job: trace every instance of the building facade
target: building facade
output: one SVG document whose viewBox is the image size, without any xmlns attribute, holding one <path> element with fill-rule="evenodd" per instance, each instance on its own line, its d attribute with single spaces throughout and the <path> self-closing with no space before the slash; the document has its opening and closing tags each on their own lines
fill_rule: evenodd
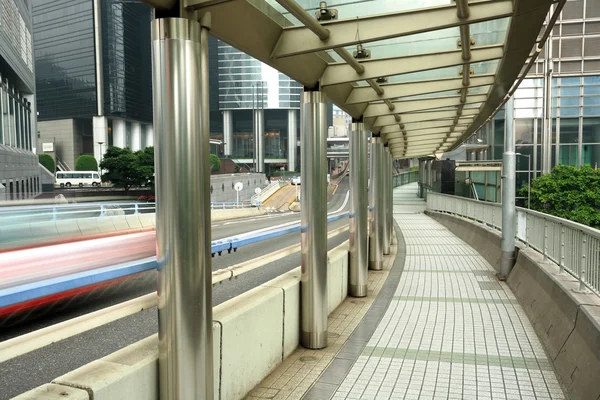
<svg viewBox="0 0 600 400">
<path fill-rule="evenodd" d="M 289 171 L 298 171 L 300 155 L 299 139 L 300 118 L 299 111 L 302 86 L 276 70 L 221 41 L 210 36 L 209 48 L 211 131 L 211 137 L 222 141 L 221 155 L 232 158 L 236 162 L 261 172 L 271 173 L 282 168 Z M 332 106 L 330 102 L 328 126 L 332 125 Z"/>
<path fill-rule="evenodd" d="M 41 187 L 41 172 L 35 150 L 36 145 L 33 134 L 36 130 L 35 107 L 35 87 L 32 39 L 32 28 L 31 5 L 28 0 L 2 0 L 0 6 L 0 75 L 0 200 L 22 199 L 37 194 Z"/>
<path fill-rule="evenodd" d="M 533 68 L 514 95 L 514 119 L 517 161 L 517 187 L 521 188 L 528 180 L 546 173 L 558 164 L 581 166 L 586 164 L 596 168 L 600 162 L 600 2 L 593 0 L 573 0 L 566 3 L 552 33 L 552 40 L 548 42 Z M 469 141 L 470 159 L 502 160 L 506 125 L 503 109 Z"/>
<path fill-rule="evenodd" d="M 151 48 L 150 26 L 152 18 L 152 9 L 140 2 L 116 0 L 72 0 L 67 2 L 50 0 L 31 0 L 33 8 L 33 23 L 38 109 L 38 147 L 43 150 L 43 144 L 52 143 L 53 153 L 59 166 L 64 169 L 73 169 L 78 155 L 93 154 L 100 161 L 108 146 L 128 147 L 135 151 L 153 144 L 152 117 Z"/>
</svg>

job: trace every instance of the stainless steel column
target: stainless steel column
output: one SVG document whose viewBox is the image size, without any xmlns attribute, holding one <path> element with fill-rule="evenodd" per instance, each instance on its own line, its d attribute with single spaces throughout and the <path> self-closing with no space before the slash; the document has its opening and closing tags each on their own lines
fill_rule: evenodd
<svg viewBox="0 0 600 400">
<path fill-rule="evenodd" d="M 294 109 L 289 109 L 288 112 L 288 167 L 288 171 L 296 171 L 296 166 L 297 142 L 297 120 L 296 115 L 297 111 Z"/>
<path fill-rule="evenodd" d="M 351 124 L 349 143 L 350 185 L 349 238 L 349 258 L 350 262 L 349 281 L 349 294 L 354 297 L 363 297 L 367 295 L 368 277 L 368 232 L 367 165 L 367 141 L 368 135 L 362 122 L 356 122 Z"/>
<path fill-rule="evenodd" d="M 500 279 L 506 279 L 515 263 L 515 218 L 516 164 L 515 144 L 514 121 L 514 98 L 511 97 L 506 104 L 506 121 L 505 150 L 503 154 L 502 209 L 502 239 L 501 244 L 502 254 Z"/>
<path fill-rule="evenodd" d="M 224 136 L 223 134 L 224 150 L 224 156 L 231 156 L 233 153 L 233 123 L 232 110 L 223 110 L 223 128 Z"/>
<path fill-rule="evenodd" d="M 265 147 L 264 116 L 264 110 L 256 110 L 257 141 L 257 152 L 258 156 L 257 161 L 258 163 L 257 168 L 258 168 L 257 172 L 265 173 Z"/>
<path fill-rule="evenodd" d="M 382 188 L 382 155 L 383 147 L 380 137 L 372 137 L 370 147 L 370 176 L 369 199 L 370 220 L 369 257 L 369 267 L 374 270 L 381 270 L 383 267 L 383 226 L 382 222 L 383 212 L 382 196 L 381 192 Z"/>
<path fill-rule="evenodd" d="M 390 211 L 389 193 L 391 192 L 391 188 L 389 185 L 389 174 L 391 173 L 391 169 L 389 153 L 387 146 L 383 146 L 382 151 L 382 188 L 381 192 L 383 208 L 382 228 L 383 230 L 383 255 L 390 255 L 391 238 L 390 235 L 390 223 L 389 219 Z"/>
<path fill-rule="evenodd" d="M 393 217 L 393 157 L 391 152 L 388 147 L 388 168 L 389 166 L 388 173 L 388 188 L 389 186 L 388 195 L 389 206 L 388 209 L 388 227 L 390 242 L 390 244 L 394 244 L 393 233 L 394 220 Z"/>
<path fill-rule="evenodd" d="M 327 126 L 325 97 L 323 93 L 318 91 L 304 91 L 302 95 L 301 108 L 301 183 L 301 315 L 301 344 L 305 347 L 312 349 L 319 349 L 327 346 L 328 299 L 327 284 L 327 184 L 326 179 L 327 169 L 326 148 Z"/>
<path fill-rule="evenodd" d="M 157 258 L 159 266 L 158 281 L 159 343 L 159 386 L 161 399 L 213 399 L 213 386 L 211 268 L 211 231 L 208 108 L 207 93 L 201 89 L 208 79 L 208 53 L 207 32 L 195 21 L 179 18 L 165 18 L 152 21 L 154 127 L 156 135 L 155 152 L 157 203 Z"/>
</svg>

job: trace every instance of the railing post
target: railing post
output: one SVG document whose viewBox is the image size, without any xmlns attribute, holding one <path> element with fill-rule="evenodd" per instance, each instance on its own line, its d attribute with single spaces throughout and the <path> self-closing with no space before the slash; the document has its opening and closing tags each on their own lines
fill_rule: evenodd
<svg viewBox="0 0 600 400">
<path fill-rule="evenodd" d="M 559 251 L 559 260 L 558 258 L 559 266 L 559 274 L 562 274 L 564 271 L 564 257 L 565 237 L 565 230 L 563 225 L 561 224 L 560 242 Z M 529 246 L 528 242 L 527 245 Z"/>
<path fill-rule="evenodd" d="M 583 231 L 582 234 L 583 238 L 582 242 L 582 246 L 581 262 L 579 278 L 579 292 L 585 292 L 587 291 L 585 283 L 586 283 L 586 269 L 587 259 L 586 255 L 587 251 L 587 236 Z"/>
<path fill-rule="evenodd" d="M 208 30 L 194 19 L 169 17 L 152 20 L 153 116 L 154 120 L 157 203 L 156 223 L 158 276 L 158 355 L 160 399 L 214 399 L 213 374 L 211 251 L 210 175 L 209 150 L 208 45 Z M 209 13 L 203 16 L 203 23 L 210 23 Z M 170 15 L 181 15 L 174 11 Z"/>
<path fill-rule="evenodd" d="M 52 218 L 52 220 L 56 220 L 57 218 L 57 211 L 56 207 L 53 207 Z"/>
<path fill-rule="evenodd" d="M 546 261 L 547 261 L 548 257 L 547 256 L 547 221 L 544 217 L 543 241 L 542 249 L 543 253 L 543 260 Z"/>
<path fill-rule="evenodd" d="M 134 213 L 136 216 L 139 212 L 139 210 L 138 203 L 135 203 L 134 206 Z"/>
<path fill-rule="evenodd" d="M 322 92 L 305 88 L 301 96 L 300 112 L 301 118 L 301 163 L 302 167 L 301 176 L 301 284 L 301 345 L 312 350 L 327 347 L 328 311 L 327 266 L 327 189 L 326 174 L 327 168 L 326 149 L 327 125 L 325 96 Z"/>
<path fill-rule="evenodd" d="M 101 204 L 100 207 L 100 216 L 104 216 L 105 214 L 105 208 L 104 204 Z"/>
</svg>

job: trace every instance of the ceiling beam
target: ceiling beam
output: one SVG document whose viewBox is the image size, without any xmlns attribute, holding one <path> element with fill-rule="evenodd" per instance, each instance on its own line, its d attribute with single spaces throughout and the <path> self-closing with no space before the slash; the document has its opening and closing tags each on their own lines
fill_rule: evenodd
<svg viewBox="0 0 600 400">
<path fill-rule="evenodd" d="M 455 5 L 450 5 L 376 15 L 353 19 L 345 19 L 321 24 L 329 33 L 327 40 L 323 41 L 308 28 L 301 26 L 285 28 L 282 33 L 272 54 L 273 59 L 320 51 L 382 40 L 449 28 L 511 16 L 513 9 L 511 0 L 500 0 L 498 1 L 479 1 L 469 5 L 469 17 L 461 20 L 457 17 Z"/>
<path fill-rule="evenodd" d="M 325 86 L 334 85 L 384 77 L 456 66 L 464 64 L 461 50 L 452 50 L 450 51 L 395 57 L 383 58 L 367 60 L 360 62 L 365 68 L 363 73 L 359 74 L 350 66 L 346 63 L 330 63 L 326 68 L 321 78 L 321 86 Z M 475 63 L 493 60 L 502 58 L 504 53 L 502 45 L 494 45 L 472 49 L 470 62 Z"/>
<path fill-rule="evenodd" d="M 391 114 L 400 114 L 402 122 L 402 114 L 438 108 L 458 106 L 462 104 L 473 104 L 482 103 L 487 100 L 487 95 L 483 94 L 484 95 L 477 95 L 467 96 L 466 101 L 461 103 L 461 96 L 422 99 L 415 100 L 391 102 L 394 105 L 392 113 L 385 103 L 370 104 L 366 109 L 363 115 L 364 118 L 375 117 Z"/>
<path fill-rule="evenodd" d="M 345 104 L 358 104 L 387 99 L 394 99 L 402 97 L 427 94 L 455 90 L 463 89 L 463 78 L 448 78 L 450 79 L 431 80 L 415 81 L 380 85 L 384 91 L 382 95 L 377 94 L 369 87 L 355 87 L 350 94 Z M 483 75 L 471 77 L 469 87 L 475 87 L 492 85 L 494 82 L 494 74 Z"/>
<path fill-rule="evenodd" d="M 413 134 L 408 133 L 405 135 L 399 132 L 391 134 L 386 135 L 382 135 L 383 140 L 390 140 L 394 139 L 407 137 L 408 138 L 415 138 L 435 136 L 442 135 L 442 137 L 459 137 L 463 134 L 463 130 L 455 132 L 443 131 L 432 132 L 425 134 L 418 134 L 418 132 L 412 133 Z"/>
<path fill-rule="evenodd" d="M 454 110 L 448 110 L 444 111 L 433 111 L 401 115 L 401 123 L 423 122 L 442 119 L 453 118 L 457 116 L 457 112 Z M 376 118 L 371 127 L 375 127 L 391 125 L 398 125 L 398 123 L 392 115 L 384 115 Z M 478 109 L 464 109 L 460 117 L 462 118 L 471 116 L 475 116 L 479 114 Z"/>
<path fill-rule="evenodd" d="M 447 119 L 435 121 L 422 122 L 408 123 L 405 124 L 401 122 L 398 124 L 385 126 L 378 132 L 381 134 L 386 134 L 398 132 L 402 131 L 411 132 L 416 132 L 426 130 L 431 130 L 435 128 L 448 128 L 454 126 L 454 118 L 450 119 Z M 472 118 L 459 118 L 457 127 L 460 126 L 467 126 L 472 123 Z"/>
</svg>

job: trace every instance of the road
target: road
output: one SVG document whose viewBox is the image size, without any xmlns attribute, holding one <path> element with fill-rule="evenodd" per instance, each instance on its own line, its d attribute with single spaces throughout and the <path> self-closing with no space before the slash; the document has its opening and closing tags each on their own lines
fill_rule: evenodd
<svg viewBox="0 0 600 400">
<path fill-rule="evenodd" d="M 157 332 L 157 309 L 153 308 L 135 314 L 53 344 L 0 364 L 0 400 L 8 399 L 33 388 L 48 382 L 57 377 L 151 335 Z M 0 335 L 1 341 L 149 293 L 156 290 L 156 271 L 151 271 L 140 275 L 134 280 L 116 290 L 109 289 L 77 307 L 65 307 L 32 322 L 9 329 L 3 329 Z M 300 265 L 300 251 L 291 255 L 241 275 L 238 279 L 225 282 L 213 288 L 213 304 L 217 305 L 295 268 Z M 242 247 L 236 252 L 213 257 L 213 271 L 268 254 L 283 248 L 300 243 L 300 232 L 295 232 L 273 240 Z M 300 213 L 282 213 L 258 217 L 212 224 L 213 240 L 247 232 L 299 221 Z M 329 212 L 348 210 L 348 179 L 343 181 L 328 205 Z M 328 239 L 328 250 L 339 245 L 348 239 L 347 231 Z M 347 224 L 346 218 L 328 223 L 328 229 L 332 230 Z"/>
</svg>

